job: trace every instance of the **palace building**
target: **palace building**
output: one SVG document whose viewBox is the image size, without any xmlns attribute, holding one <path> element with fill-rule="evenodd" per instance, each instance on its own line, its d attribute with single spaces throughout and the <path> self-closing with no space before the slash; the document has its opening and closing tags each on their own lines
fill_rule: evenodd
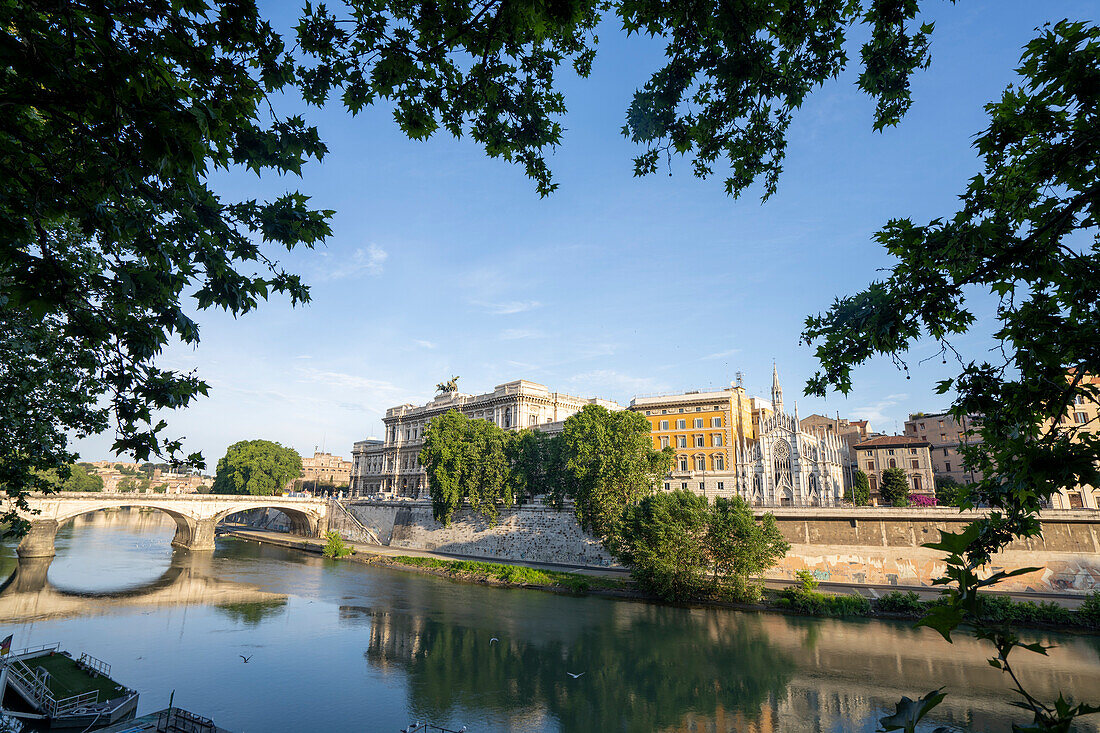
<svg viewBox="0 0 1100 733">
<path fill-rule="evenodd" d="M 492 392 L 475 395 L 459 393 L 453 381 L 448 385 L 440 385 L 441 391 L 430 403 L 418 406 L 407 404 L 388 409 L 383 420 L 385 428 L 384 439 L 359 441 L 353 445 L 350 490 L 351 495 L 371 495 L 380 494 L 393 497 L 422 498 L 427 496 L 427 475 L 418 458 L 430 419 L 455 409 L 471 419 L 485 419 L 507 430 L 530 428 L 548 432 L 560 431 L 564 420 L 589 404 L 601 405 L 610 410 L 622 410 L 621 406 L 613 401 L 596 398 L 579 397 L 551 391 L 544 385 L 525 380 L 517 380 L 496 386 Z"/>
</svg>

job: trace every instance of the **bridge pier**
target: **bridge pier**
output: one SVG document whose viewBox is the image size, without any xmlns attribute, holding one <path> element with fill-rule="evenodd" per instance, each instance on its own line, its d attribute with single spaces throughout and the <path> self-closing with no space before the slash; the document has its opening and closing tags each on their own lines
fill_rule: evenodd
<svg viewBox="0 0 1100 733">
<path fill-rule="evenodd" d="M 30 530 L 17 547 L 17 554 L 19 558 L 53 557 L 56 553 L 54 542 L 60 522 L 52 519 L 33 519 L 31 523 Z"/>
<path fill-rule="evenodd" d="M 215 527 L 218 521 L 214 518 L 210 518 L 195 520 L 182 516 L 173 516 L 178 527 L 171 543 L 174 546 L 197 551 L 215 550 Z"/>
</svg>

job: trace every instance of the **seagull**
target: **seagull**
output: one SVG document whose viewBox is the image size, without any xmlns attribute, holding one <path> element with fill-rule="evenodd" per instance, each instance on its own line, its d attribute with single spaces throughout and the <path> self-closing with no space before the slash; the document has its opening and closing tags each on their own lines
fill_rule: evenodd
<svg viewBox="0 0 1100 733">
<path fill-rule="evenodd" d="M 243 655 L 239 655 L 245 664 L 249 662 L 249 660 L 255 655 L 251 655 L 247 657 Z"/>
<path fill-rule="evenodd" d="M 571 678 L 576 679 L 585 674 L 584 672 L 575 674 L 573 673 L 567 672 L 566 674 L 570 676 Z"/>
<path fill-rule="evenodd" d="M 490 639 L 490 645 L 494 642 L 500 641 L 499 640 L 499 639 L 495 637 L 494 637 Z"/>
</svg>

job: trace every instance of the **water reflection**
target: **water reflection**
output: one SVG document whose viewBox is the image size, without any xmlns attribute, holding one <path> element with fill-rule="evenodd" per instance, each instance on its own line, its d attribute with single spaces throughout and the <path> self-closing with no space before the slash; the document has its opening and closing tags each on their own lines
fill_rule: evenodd
<svg viewBox="0 0 1100 733">
<path fill-rule="evenodd" d="M 609 624 L 589 627 L 570 640 L 533 641 L 523 636 L 503 636 L 494 643 L 491 631 L 454 625 L 423 616 L 361 613 L 343 607 L 345 618 L 359 618 L 370 625 L 370 643 L 365 656 L 378 669 L 400 668 L 408 677 L 409 706 L 424 720 L 451 718 L 459 706 L 468 706 L 473 699 L 514 719 L 539 711 L 554 717 L 564 730 L 650 731 L 677 723 L 687 712 L 707 716 L 719 710 L 733 711 L 751 720 L 760 715 L 762 702 L 782 693 L 795 669 L 793 659 L 770 643 L 759 616 L 700 612 L 635 604 L 606 604 Z M 532 619 L 532 623 L 546 623 L 550 619 Z"/>
</svg>

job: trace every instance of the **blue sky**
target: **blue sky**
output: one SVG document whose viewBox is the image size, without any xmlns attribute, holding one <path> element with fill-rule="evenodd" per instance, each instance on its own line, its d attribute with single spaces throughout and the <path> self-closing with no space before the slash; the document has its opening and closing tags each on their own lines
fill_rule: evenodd
<svg viewBox="0 0 1100 733">
<path fill-rule="evenodd" d="M 834 297 L 856 292 L 890 261 L 870 237 L 889 218 L 907 216 L 919 223 L 952 213 L 968 179 L 980 169 L 970 141 L 986 124 L 983 106 L 1012 81 L 1021 48 L 1041 23 L 1066 17 L 1096 20 L 1098 2 L 994 0 L 928 1 L 926 18 L 935 21 L 932 67 L 913 78 L 914 106 L 899 128 L 872 132 L 873 103 L 855 89 L 856 66 L 814 94 L 795 117 L 779 193 L 763 205 L 756 190 L 736 201 L 722 193 L 723 170 L 706 182 L 693 178 L 686 161 L 673 161 L 673 174 L 634 179 L 631 160 L 637 149 L 619 134 L 632 93 L 661 63 L 663 45 L 649 38 L 628 38 L 607 22 L 590 79 L 565 78 L 568 112 L 563 145 L 548 158 L 560 190 L 543 200 L 519 167 L 488 158 L 473 142 L 441 135 L 420 144 L 403 138 L 383 106 L 351 118 L 337 105 L 306 113 L 330 148 L 325 161 L 309 165 L 300 179 L 232 172 L 217 177 L 217 189 L 226 198 L 270 197 L 297 188 L 319 208 L 335 208 L 334 234 L 325 246 L 280 257 L 312 285 L 312 304 L 294 309 L 279 297 L 239 320 L 213 310 L 199 314 L 203 340 L 197 348 L 174 346 L 164 355 L 164 366 L 197 370 L 212 386 L 211 396 L 167 417 L 172 435 L 184 435 L 187 449 L 203 451 L 211 470 L 229 443 L 244 439 L 273 439 L 309 455 L 316 445 L 348 457 L 353 441 L 379 434 L 386 407 L 430 400 L 435 383 L 458 374 L 463 392 L 481 392 L 519 377 L 542 382 L 553 390 L 614 399 L 625 405 L 636 394 L 723 386 L 742 370 L 749 393 L 765 395 L 776 360 L 788 402 L 797 396 L 802 415 L 818 412 L 872 420 L 872 428 L 891 433 L 914 411 L 947 407 L 932 385 L 952 373 L 936 359 L 915 363 L 937 349 L 929 343 L 914 351 L 909 380 L 884 359 L 857 370 L 852 394 L 820 400 L 799 396 L 815 365 L 811 350 L 797 344 L 805 315 L 826 309 Z M 989 348 L 987 321 L 956 346 L 977 359 Z M 86 460 L 109 455 L 110 434 L 77 442 Z M 280 22 L 291 22 L 298 5 L 270 3 L 270 12 Z"/>
</svg>

